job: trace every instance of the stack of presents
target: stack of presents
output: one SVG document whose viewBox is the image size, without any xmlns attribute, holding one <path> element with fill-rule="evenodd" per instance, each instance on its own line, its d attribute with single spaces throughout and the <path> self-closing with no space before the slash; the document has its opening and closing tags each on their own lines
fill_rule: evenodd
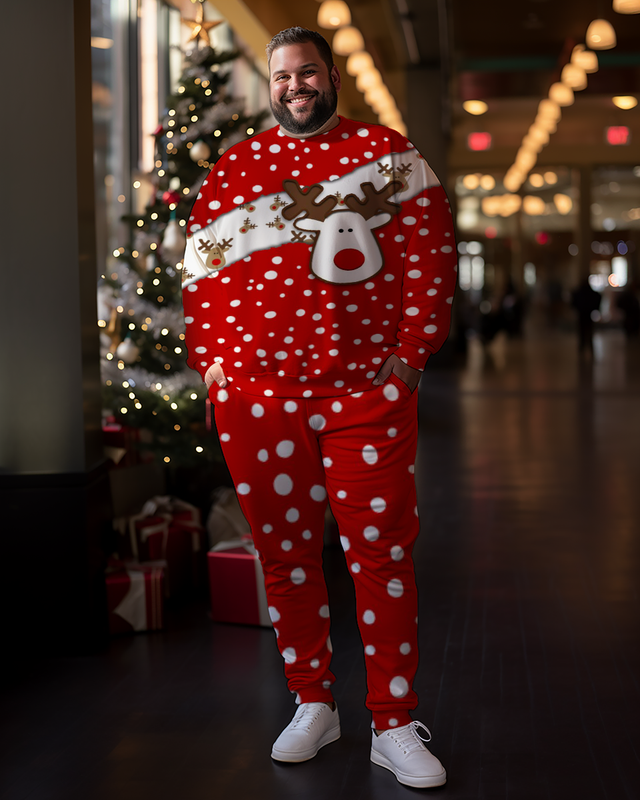
<svg viewBox="0 0 640 800">
<path fill-rule="evenodd" d="M 157 496 L 146 502 L 138 514 L 119 518 L 113 523 L 119 535 L 118 553 L 124 557 L 110 559 L 106 574 L 110 633 L 115 634 L 136 631 L 158 630 L 164 627 L 164 598 L 179 598 L 202 583 L 201 569 L 203 548 L 207 547 L 206 559 L 213 620 L 241 624 L 270 626 L 262 570 L 251 537 L 248 525 L 240 509 L 235 492 L 227 487 L 216 491 L 215 500 L 204 527 L 199 509 L 181 500 L 166 496 Z"/>
</svg>

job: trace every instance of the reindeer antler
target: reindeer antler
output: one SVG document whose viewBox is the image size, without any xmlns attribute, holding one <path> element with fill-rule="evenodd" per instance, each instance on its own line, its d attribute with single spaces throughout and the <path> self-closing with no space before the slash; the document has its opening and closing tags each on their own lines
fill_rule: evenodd
<svg viewBox="0 0 640 800">
<path fill-rule="evenodd" d="M 339 201 L 332 194 L 316 204 L 316 199 L 324 190 L 322 186 L 317 184 L 310 187 L 305 191 L 295 180 L 286 180 L 282 182 L 284 189 L 294 201 L 281 210 L 282 216 L 288 220 L 292 220 L 304 213 L 305 218 L 324 221 Z"/>
<path fill-rule="evenodd" d="M 349 194 L 344 201 L 345 205 L 352 211 L 357 212 L 367 220 L 371 218 L 381 211 L 394 215 L 399 213 L 401 209 L 401 205 L 388 200 L 391 196 L 402 189 L 403 185 L 401 181 L 395 180 L 386 184 L 381 190 L 377 191 L 371 182 L 366 182 L 361 184 L 361 189 L 365 196 L 364 199 L 360 199 L 356 194 Z"/>
</svg>

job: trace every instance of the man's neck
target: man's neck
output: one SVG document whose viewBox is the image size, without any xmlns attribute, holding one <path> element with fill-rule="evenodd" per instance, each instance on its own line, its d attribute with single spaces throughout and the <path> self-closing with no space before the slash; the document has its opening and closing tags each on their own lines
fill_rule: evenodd
<svg viewBox="0 0 640 800">
<path fill-rule="evenodd" d="M 288 130 L 281 125 L 280 126 L 280 131 L 285 135 L 292 138 L 303 139 L 311 138 L 325 133 L 338 125 L 340 120 L 336 111 L 334 111 L 333 115 L 319 128 L 315 131 L 302 133 L 294 133 Z"/>
</svg>

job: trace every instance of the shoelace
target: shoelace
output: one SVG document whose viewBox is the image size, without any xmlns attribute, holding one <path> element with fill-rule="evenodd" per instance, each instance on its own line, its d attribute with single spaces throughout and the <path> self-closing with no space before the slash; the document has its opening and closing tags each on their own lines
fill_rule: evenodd
<svg viewBox="0 0 640 800">
<path fill-rule="evenodd" d="M 398 746 L 403 748 L 404 754 L 409 754 L 414 751 L 423 749 L 425 743 L 431 741 L 431 734 L 429 730 L 423 723 L 414 720 L 402 730 L 398 732 L 392 732 L 391 735 Z M 418 727 L 427 732 L 428 738 L 423 738 L 418 731 Z"/>
<path fill-rule="evenodd" d="M 310 728 L 312 724 L 316 721 L 322 710 L 322 704 L 311 703 L 307 703 L 300 706 L 292 722 L 291 729 L 295 729 L 299 727 L 303 727 Z"/>
</svg>

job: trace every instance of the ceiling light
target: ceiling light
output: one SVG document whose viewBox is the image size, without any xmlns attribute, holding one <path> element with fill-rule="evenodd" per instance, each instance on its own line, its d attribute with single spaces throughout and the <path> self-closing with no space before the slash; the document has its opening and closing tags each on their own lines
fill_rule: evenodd
<svg viewBox="0 0 640 800">
<path fill-rule="evenodd" d="M 476 174 L 468 174 L 464 176 L 462 181 L 465 188 L 471 191 L 477 189 L 480 183 L 480 177 Z"/>
<path fill-rule="evenodd" d="M 516 192 L 520 187 L 522 185 L 523 179 L 520 171 L 510 169 L 503 179 L 503 184 L 506 189 L 511 192 Z"/>
<path fill-rule="evenodd" d="M 380 72 L 375 67 L 361 72 L 356 78 L 356 86 L 359 91 L 363 92 L 367 90 L 382 86 L 383 82 Z"/>
<path fill-rule="evenodd" d="M 538 106 L 538 114 L 541 118 L 550 119 L 556 122 L 561 118 L 561 111 L 558 104 L 548 99 L 543 99 Z"/>
<path fill-rule="evenodd" d="M 480 179 L 480 187 L 485 190 L 488 191 L 492 190 L 495 186 L 495 178 L 491 175 L 483 175 Z"/>
<path fill-rule="evenodd" d="M 338 55 L 347 56 L 357 51 L 364 50 L 365 46 L 364 40 L 360 31 L 353 26 L 349 25 L 337 30 L 333 37 L 332 46 L 333 51 Z"/>
<path fill-rule="evenodd" d="M 619 108 L 624 110 L 628 110 L 633 108 L 637 106 L 638 102 L 637 98 L 633 96 L 614 96 L 611 101 Z"/>
<path fill-rule="evenodd" d="M 529 183 L 536 188 L 541 188 L 544 184 L 544 180 L 543 176 L 539 173 L 532 173 L 529 177 Z"/>
<path fill-rule="evenodd" d="M 486 102 L 479 100 L 469 100 L 464 102 L 463 103 L 463 107 L 466 112 L 473 115 L 480 115 L 484 114 L 488 110 L 488 106 Z"/>
<path fill-rule="evenodd" d="M 351 23 L 351 16 L 349 8 L 344 0 L 324 0 L 318 10 L 317 23 L 321 28 L 333 29 L 342 27 Z"/>
<path fill-rule="evenodd" d="M 615 31 L 610 23 L 603 19 L 596 19 L 591 22 L 587 30 L 586 37 L 586 44 L 592 49 L 610 49 L 616 46 L 616 36 Z"/>
<path fill-rule="evenodd" d="M 355 76 L 366 69 L 369 69 L 375 66 L 372 56 L 366 51 L 362 50 L 363 51 L 354 52 L 347 58 L 346 69 L 350 75 Z"/>
<path fill-rule="evenodd" d="M 567 195 L 562 193 L 558 193 L 554 195 L 553 201 L 559 213 L 565 215 L 571 212 L 573 207 L 573 203 L 572 199 Z"/>
<path fill-rule="evenodd" d="M 586 50 L 583 44 L 579 44 L 574 47 L 571 58 L 571 62 L 577 66 L 581 67 L 587 73 L 592 73 L 597 72 L 599 67 L 597 54 L 592 50 Z"/>
<path fill-rule="evenodd" d="M 580 91 L 586 88 L 587 84 L 587 79 L 585 70 L 581 67 L 573 63 L 568 63 L 563 67 L 561 75 L 561 81 L 575 91 Z"/>
<path fill-rule="evenodd" d="M 560 106 L 568 106 L 574 103 L 574 94 L 572 88 L 563 82 L 556 82 L 550 87 L 549 94 L 549 98 Z"/>
<path fill-rule="evenodd" d="M 544 173 L 544 179 L 547 184 L 552 185 L 556 184 L 558 179 L 557 174 L 552 171 L 548 171 Z"/>
<path fill-rule="evenodd" d="M 523 197 L 522 206 L 523 210 L 527 215 L 536 216 L 543 214 L 545 210 L 545 202 L 541 197 L 530 195 Z"/>
<path fill-rule="evenodd" d="M 640 13 L 640 0 L 613 0 L 613 10 L 621 14 L 635 14 Z"/>
</svg>

